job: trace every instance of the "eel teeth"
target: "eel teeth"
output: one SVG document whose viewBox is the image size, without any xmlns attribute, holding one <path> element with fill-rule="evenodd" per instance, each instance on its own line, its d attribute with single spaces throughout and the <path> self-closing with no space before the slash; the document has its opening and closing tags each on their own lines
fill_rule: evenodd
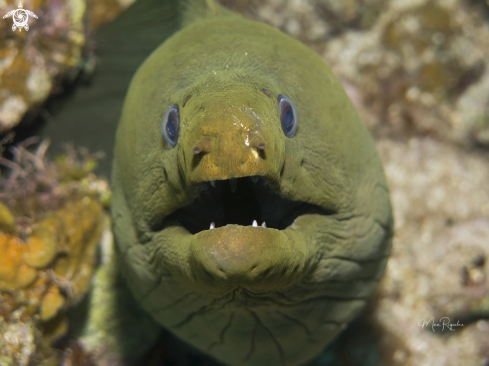
<svg viewBox="0 0 489 366">
<path fill-rule="evenodd" d="M 237 183 L 237 178 L 232 178 L 228 181 L 230 181 L 231 189 L 232 192 L 234 193 L 236 191 Z"/>
<path fill-rule="evenodd" d="M 215 187 L 215 181 L 214 180 L 210 180 L 210 185 L 211 183 L 212 187 Z"/>
<path fill-rule="evenodd" d="M 258 227 L 258 225 L 257 220 L 253 220 L 252 225 L 252 227 Z M 212 222 L 210 224 L 209 230 L 213 229 L 215 228 L 215 224 L 216 223 Z M 261 227 L 266 228 L 266 224 L 264 221 L 261 225 Z"/>
<path fill-rule="evenodd" d="M 257 176 L 252 176 L 251 179 L 253 182 L 253 183 L 257 183 L 259 179 L 259 177 Z"/>
</svg>

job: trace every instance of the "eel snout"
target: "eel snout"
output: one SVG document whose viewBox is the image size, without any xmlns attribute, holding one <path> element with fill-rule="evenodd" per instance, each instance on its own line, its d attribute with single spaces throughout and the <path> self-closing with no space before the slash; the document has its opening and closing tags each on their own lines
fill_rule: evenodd
<svg viewBox="0 0 489 366">
<path fill-rule="evenodd" d="M 289 285 L 302 277 L 304 269 L 306 256 L 305 249 L 300 242 L 296 242 L 280 230 L 250 226 L 228 225 L 221 228 L 203 231 L 195 235 L 191 245 L 190 264 L 192 272 L 198 280 L 198 287 L 205 291 L 227 291 L 240 287 L 254 291 L 265 291 L 276 290 Z"/>
<path fill-rule="evenodd" d="M 275 130 L 276 126 L 265 124 L 260 120 L 250 118 L 246 113 L 232 110 L 228 114 L 222 115 L 222 111 L 210 108 L 209 115 L 192 132 L 182 137 L 182 141 L 179 151 L 179 165 L 190 183 L 199 183 L 204 181 L 221 180 L 232 178 L 251 176 L 266 176 L 277 180 L 284 163 L 285 144 L 282 137 Z"/>
</svg>

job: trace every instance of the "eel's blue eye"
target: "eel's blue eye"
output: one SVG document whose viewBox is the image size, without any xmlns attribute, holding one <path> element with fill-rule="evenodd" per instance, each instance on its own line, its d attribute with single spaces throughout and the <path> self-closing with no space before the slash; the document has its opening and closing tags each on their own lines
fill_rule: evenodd
<svg viewBox="0 0 489 366">
<path fill-rule="evenodd" d="M 283 95 L 278 96 L 280 115 L 281 124 L 284 134 L 288 137 L 292 137 L 295 133 L 297 129 L 298 123 L 298 117 L 296 109 L 294 105 L 291 100 L 287 97 Z"/>
<path fill-rule="evenodd" d="M 162 126 L 161 125 L 163 135 L 167 143 L 172 147 L 176 146 L 178 140 L 179 130 L 179 113 L 178 104 L 173 104 L 175 105 L 170 106 L 163 117 Z"/>
</svg>

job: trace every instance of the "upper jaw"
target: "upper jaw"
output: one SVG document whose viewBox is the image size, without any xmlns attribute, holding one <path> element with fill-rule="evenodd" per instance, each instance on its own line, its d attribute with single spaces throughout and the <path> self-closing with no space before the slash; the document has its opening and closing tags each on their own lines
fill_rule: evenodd
<svg viewBox="0 0 489 366">
<path fill-rule="evenodd" d="M 279 191 L 280 183 L 280 167 L 270 166 L 271 164 L 267 161 L 256 161 L 251 164 L 227 162 L 225 163 L 215 160 L 210 157 L 204 157 L 197 167 L 193 169 L 188 175 L 188 180 L 189 185 L 194 186 L 207 182 L 209 183 L 219 181 L 223 181 L 228 180 L 232 181 L 238 178 L 243 178 L 247 177 L 261 180 L 266 182 L 267 185 L 276 191 Z"/>
</svg>

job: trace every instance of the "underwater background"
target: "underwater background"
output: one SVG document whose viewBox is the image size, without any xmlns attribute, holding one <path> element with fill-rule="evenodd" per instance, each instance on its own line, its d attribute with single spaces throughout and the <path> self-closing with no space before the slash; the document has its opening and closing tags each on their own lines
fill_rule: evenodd
<svg viewBox="0 0 489 366">
<path fill-rule="evenodd" d="M 447 365 L 489 366 L 489 149 L 489 2 L 484 0 L 220 0 L 222 4 L 250 18 L 270 24 L 308 45 L 326 60 L 340 80 L 374 138 L 385 169 L 394 211 L 395 231 L 392 254 L 378 290 L 361 316 L 346 328 L 342 335 L 308 365 L 428 366 Z M 67 99 L 79 84 L 88 84 L 97 62 L 96 29 L 116 18 L 133 1 L 117 0 L 34 0 L 22 2 L 24 8 L 34 12 L 39 18 L 29 18 L 29 30 L 12 31 L 12 19 L 0 19 L 0 143 L 2 147 L 0 193 L 0 366 L 55 365 L 121 365 L 128 349 L 158 338 L 151 352 L 131 361 L 135 365 L 219 365 L 163 331 L 149 327 L 148 333 L 135 336 L 134 344 L 119 346 L 116 353 L 96 347 L 100 339 L 131 331 L 131 322 L 151 322 L 143 316 L 116 324 L 106 333 L 91 332 L 90 325 L 112 308 L 135 306 L 129 301 L 103 293 L 90 293 L 90 281 L 97 281 L 106 286 L 123 286 L 110 264 L 111 239 L 108 215 L 110 192 L 106 173 L 96 168 L 110 163 L 103 153 L 77 144 L 75 136 L 53 139 L 51 149 L 46 139 L 36 138 L 47 124 L 55 124 L 57 105 Z M 1 16 L 17 8 L 19 2 L 0 0 Z M 108 265 L 105 271 L 96 271 L 100 263 Z M 30 246 L 21 245 L 28 236 Z M 453 326 L 438 326 L 446 321 Z M 53 157 L 60 150 L 65 155 Z"/>
</svg>

